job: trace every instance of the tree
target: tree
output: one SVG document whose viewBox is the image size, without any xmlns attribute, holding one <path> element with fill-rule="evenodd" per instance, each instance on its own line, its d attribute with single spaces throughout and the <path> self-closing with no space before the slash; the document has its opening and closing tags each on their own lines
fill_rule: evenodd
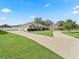
<svg viewBox="0 0 79 59">
<path fill-rule="evenodd" d="M 34 20 L 35 23 L 43 24 L 41 23 L 43 22 L 41 17 L 36 17 Z"/>
<path fill-rule="evenodd" d="M 62 27 L 64 25 L 65 21 L 58 21 L 57 23 L 59 27 Z"/>
<path fill-rule="evenodd" d="M 76 22 L 75 22 L 70 19 L 68 19 L 65 24 L 66 26 L 66 30 L 67 28 L 70 33 L 71 29 L 75 28 L 76 26 Z"/>
<path fill-rule="evenodd" d="M 43 25 L 47 26 L 51 32 L 52 37 L 53 35 L 53 29 L 52 31 L 53 27 L 52 29 L 53 22 L 50 20 L 45 20 L 47 21 L 43 21 Z"/>
<path fill-rule="evenodd" d="M 65 21 L 58 21 L 56 24 L 58 25 L 59 29 L 63 30 L 64 29 L 65 29 L 64 25 L 65 27 Z"/>
<path fill-rule="evenodd" d="M 53 24 L 54 23 L 50 20 L 47 20 L 43 21 L 41 17 L 37 17 L 34 19 L 34 23 L 43 24 L 41 25 L 49 26 Z"/>
<path fill-rule="evenodd" d="M 46 25 L 48 27 L 52 25 L 54 23 L 50 20 L 45 20 L 47 21 L 43 21 L 43 25 Z"/>
</svg>

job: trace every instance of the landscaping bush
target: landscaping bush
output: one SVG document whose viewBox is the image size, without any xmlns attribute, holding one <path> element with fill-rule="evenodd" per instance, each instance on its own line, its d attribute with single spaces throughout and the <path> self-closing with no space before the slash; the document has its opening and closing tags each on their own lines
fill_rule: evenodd
<svg viewBox="0 0 79 59">
<path fill-rule="evenodd" d="M 29 31 L 36 31 L 38 29 L 26 29 Z"/>
<path fill-rule="evenodd" d="M 49 28 L 42 28 L 42 30 L 49 30 Z"/>
<path fill-rule="evenodd" d="M 37 28 L 39 29 L 27 29 L 27 31 L 41 31 L 41 29 Z M 42 30 L 49 30 L 49 28 L 42 28 Z"/>
<path fill-rule="evenodd" d="M 65 30 L 61 27 L 57 29 L 61 30 Z"/>
</svg>

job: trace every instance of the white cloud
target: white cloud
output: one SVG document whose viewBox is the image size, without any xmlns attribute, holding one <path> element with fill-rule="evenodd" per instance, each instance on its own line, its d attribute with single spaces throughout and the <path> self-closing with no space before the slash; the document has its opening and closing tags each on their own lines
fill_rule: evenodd
<svg viewBox="0 0 79 59">
<path fill-rule="evenodd" d="M 79 11 L 73 11 L 73 14 L 78 14 L 79 12 Z"/>
<path fill-rule="evenodd" d="M 79 5 L 77 5 L 76 8 L 79 8 Z"/>
<path fill-rule="evenodd" d="M 76 10 L 74 9 L 79 9 L 79 5 L 77 5 L 72 9 Z"/>
<path fill-rule="evenodd" d="M 79 14 L 79 5 L 75 5 L 77 6 L 73 7 L 73 11 L 74 9 L 73 14 Z"/>
<path fill-rule="evenodd" d="M 13 11 L 12 10 L 7 8 L 3 8 L 2 10 L 1 8 L 1 12 L 5 13 L 9 13 Z"/>
<path fill-rule="evenodd" d="M 74 7 L 73 9 L 75 10 L 77 8 Z"/>
<path fill-rule="evenodd" d="M 30 18 L 34 18 L 34 16 L 30 16 Z"/>
<path fill-rule="evenodd" d="M 44 5 L 44 7 L 48 7 L 52 4 L 48 3 Z"/>
<path fill-rule="evenodd" d="M 68 15 L 64 14 L 64 18 L 65 17 Z"/>
<path fill-rule="evenodd" d="M 1 20 L 5 20 L 6 18 L 5 17 L 1 17 Z"/>
</svg>

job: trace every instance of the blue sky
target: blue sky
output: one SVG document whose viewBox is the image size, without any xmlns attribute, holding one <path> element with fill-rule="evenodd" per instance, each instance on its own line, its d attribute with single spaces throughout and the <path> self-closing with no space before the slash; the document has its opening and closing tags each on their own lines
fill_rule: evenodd
<svg viewBox="0 0 79 59">
<path fill-rule="evenodd" d="M 52 20 L 54 22 L 58 22 L 56 21 L 62 20 L 71 19 L 75 21 L 79 24 L 79 0 L 0 0 L 0 24 L 20 24 L 27 23 L 33 21 L 34 18 L 37 17 L 41 17 L 46 20 L 47 19 Z"/>
</svg>

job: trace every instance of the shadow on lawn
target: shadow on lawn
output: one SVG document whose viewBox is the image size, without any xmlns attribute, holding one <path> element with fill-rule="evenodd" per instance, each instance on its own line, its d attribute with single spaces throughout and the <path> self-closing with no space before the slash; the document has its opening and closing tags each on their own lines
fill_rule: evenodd
<svg viewBox="0 0 79 59">
<path fill-rule="evenodd" d="M 8 32 L 0 30 L 0 35 L 8 34 Z"/>
</svg>

